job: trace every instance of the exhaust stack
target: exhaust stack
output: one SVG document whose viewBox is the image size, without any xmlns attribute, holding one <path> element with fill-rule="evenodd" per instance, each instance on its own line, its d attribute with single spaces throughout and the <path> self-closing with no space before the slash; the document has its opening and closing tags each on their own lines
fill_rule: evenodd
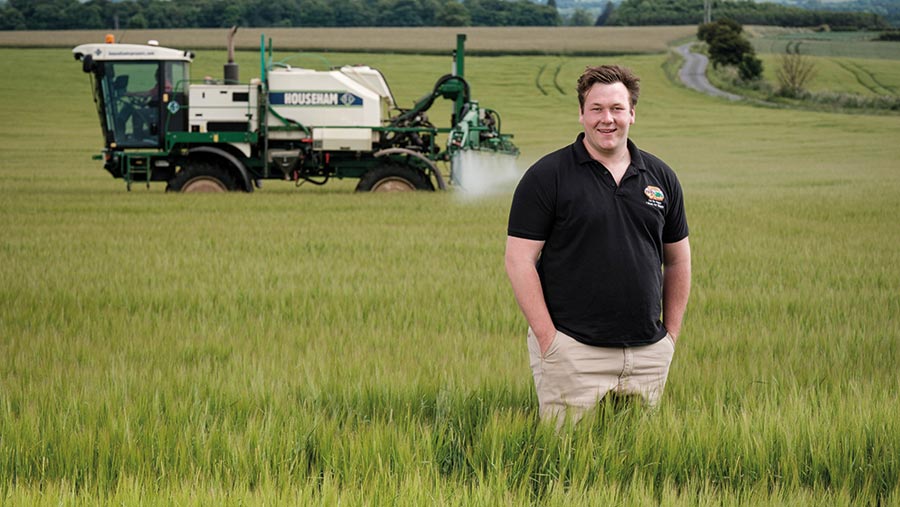
<svg viewBox="0 0 900 507">
<path fill-rule="evenodd" d="M 234 63 L 234 37 L 238 29 L 238 26 L 233 26 L 227 37 L 227 42 L 228 60 L 224 67 L 224 80 L 225 84 L 235 84 L 239 83 L 239 68 L 238 64 Z"/>
</svg>

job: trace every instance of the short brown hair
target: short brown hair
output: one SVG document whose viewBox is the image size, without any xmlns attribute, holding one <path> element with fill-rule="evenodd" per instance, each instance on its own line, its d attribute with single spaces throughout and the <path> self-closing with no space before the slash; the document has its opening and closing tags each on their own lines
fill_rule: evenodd
<svg viewBox="0 0 900 507">
<path fill-rule="evenodd" d="M 594 67 L 588 66 L 578 80 L 577 86 L 577 90 L 581 111 L 584 107 L 585 97 L 591 88 L 596 84 L 613 84 L 619 82 L 625 85 L 629 93 L 632 108 L 636 106 L 640 92 L 640 80 L 630 69 L 616 65 L 603 65 Z"/>
</svg>

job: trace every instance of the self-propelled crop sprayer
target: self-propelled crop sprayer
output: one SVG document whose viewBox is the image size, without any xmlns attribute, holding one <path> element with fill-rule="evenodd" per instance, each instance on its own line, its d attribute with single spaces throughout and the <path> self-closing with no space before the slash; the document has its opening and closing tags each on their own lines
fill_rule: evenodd
<svg viewBox="0 0 900 507">
<path fill-rule="evenodd" d="M 224 79 L 191 81 L 190 68 L 194 53 L 162 47 L 152 41 L 146 45 L 103 43 L 78 45 L 72 52 L 92 79 L 92 88 L 105 142 L 102 154 L 95 157 L 104 161 L 104 168 L 115 177 L 124 179 L 129 189 L 134 182 L 165 181 L 169 191 L 251 191 L 267 178 L 321 184 L 332 178 L 358 178 L 357 191 L 424 190 L 445 189 L 448 185 L 437 164 L 449 163 L 451 180 L 472 155 L 513 160 L 518 151 L 507 134 L 501 134 L 499 113 L 480 106 L 470 95 L 470 86 L 464 78 L 464 35 L 458 35 L 452 73 L 438 79 L 432 91 L 408 109 L 399 108 L 381 71 L 367 66 L 345 66 L 326 71 L 297 68 L 273 62 L 271 39 L 266 49 L 265 36 L 260 36 L 260 77 L 241 84 L 234 60 L 233 29 L 228 38 L 229 60 L 224 69 Z M 438 128 L 430 122 L 426 113 L 438 97 L 452 101 L 450 127 Z M 446 135 L 446 146 L 439 146 L 438 137 Z"/>
</svg>

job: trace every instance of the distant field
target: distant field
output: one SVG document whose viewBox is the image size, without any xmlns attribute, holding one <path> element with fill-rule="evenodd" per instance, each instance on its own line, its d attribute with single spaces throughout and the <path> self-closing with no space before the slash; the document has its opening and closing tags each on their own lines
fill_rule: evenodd
<svg viewBox="0 0 900 507">
<path fill-rule="evenodd" d="M 605 57 L 529 56 L 473 57 L 466 62 L 474 98 L 503 114 L 503 128 L 515 134 L 523 166 L 572 140 L 579 131 L 574 81 L 585 65 L 601 62 L 628 64 L 642 77 L 642 96 L 632 134 L 638 144 L 672 164 L 684 186 L 694 260 L 694 289 L 663 403 L 655 414 L 636 410 L 602 411 L 571 433 L 557 434 L 539 423 L 524 338 L 525 327 L 505 278 L 502 260 L 510 193 L 470 200 L 459 192 L 394 195 L 353 194 L 353 181 L 297 188 L 287 182 L 269 182 L 254 195 L 166 195 L 160 185 L 128 191 L 90 158 L 102 144 L 88 79 L 63 43 L 58 49 L 0 49 L 0 231 L 0 505 L 429 505 L 900 506 L 900 267 L 900 171 L 900 118 L 765 108 L 713 99 L 670 83 L 662 69 L 664 54 Z M 369 63 L 382 69 L 402 105 L 428 92 L 449 66 L 449 56 L 341 53 L 284 54 L 289 62 Z M 193 77 L 220 75 L 224 51 L 199 50 Z M 239 52 L 242 78 L 257 76 L 258 54 Z M 439 125 L 448 120 L 439 108 L 429 115 Z"/>
<path fill-rule="evenodd" d="M 241 28 L 236 35 L 236 46 L 243 49 L 259 49 L 260 33 L 273 40 L 276 48 L 337 51 L 382 51 L 412 53 L 444 53 L 455 47 L 456 33 L 467 33 L 467 47 L 472 53 L 585 54 L 625 54 L 665 52 L 671 42 L 694 34 L 697 28 L 690 26 L 663 26 L 658 27 L 476 27 L 444 28 Z M 225 48 L 226 29 L 189 29 L 185 30 L 136 30 L 122 31 L 116 35 L 120 42 L 143 43 L 151 39 L 158 40 L 161 45 L 188 49 L 207 48 Z M 102 42 L 107 31 L 84 31 L 20 32 L 0 31 L 0 47 L 66 47 L 91 42 Z"/>
<path fill-rule="evenodd" d="M 787 45 L 799 43 L 800 53 L 816 56 L 846 58 L 856 58 L 900 60 L 900 42 L 890 41 L 873 41 L 878 34 L 871 32 L 812 32 L 808 30 L 786 29 L 757 28 L 750 27 L 749 32 L 758 35 L 750 39 L 758 53 L 783 54 Z"/>
</svg>

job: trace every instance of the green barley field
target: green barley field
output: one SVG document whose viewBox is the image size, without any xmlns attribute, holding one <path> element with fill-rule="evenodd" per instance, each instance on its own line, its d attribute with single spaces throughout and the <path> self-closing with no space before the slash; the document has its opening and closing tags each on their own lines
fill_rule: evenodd
<svg viewBox="0 0 900 507">
<path fill-rule="evenodd" d="M 592 417 L 560 434 L 539 422 L 525 343 L 525 327 L 505 278 L 502 261 L 509 191 L 475 199 L 458 192 L 406 195 L 354 194 L 352 180 L 316 187 L 271 181 L 253 195 L 168 195 L 161 185 L 128 191 L 90 159 L 102 144 L 87 79 L 67 48 L 0 50 L 0 505 L 636 505 L 697 506 L 900 505 L 900 142 L 900 118 L 771 109 L 707 98 L 668 81 L 662 53 L 613 57 L 514 56 L 469 58 L 467 71 L 474 97 L 503 114 L 503 128 L 516 134 L 522 168 L 543 154 L 572 141 L 579 130 L 574 80 L 587 63 L 614 62 L 632 66 L 644 78 L 633 138 L 676 168 L 685 190 L 694 260 L 694 289 L 662 405 L 653 414 L 633 406 L 601 406 Z M 409 105 L 449 69 L 449 56 L 328 53 L 329 63 L 369 63 L 382 69 L 401 104 Z M 220 75 L 225 51 L 199 51 L 193 76 Z M 242 79 L 258 76 L 256 52 L 238 53 Z M 291 63 L 317 65 L 323 55 L 295 55 Z M 438 124 L 448 121 L 439 110 L 430 116 Z"/>
</svg>

